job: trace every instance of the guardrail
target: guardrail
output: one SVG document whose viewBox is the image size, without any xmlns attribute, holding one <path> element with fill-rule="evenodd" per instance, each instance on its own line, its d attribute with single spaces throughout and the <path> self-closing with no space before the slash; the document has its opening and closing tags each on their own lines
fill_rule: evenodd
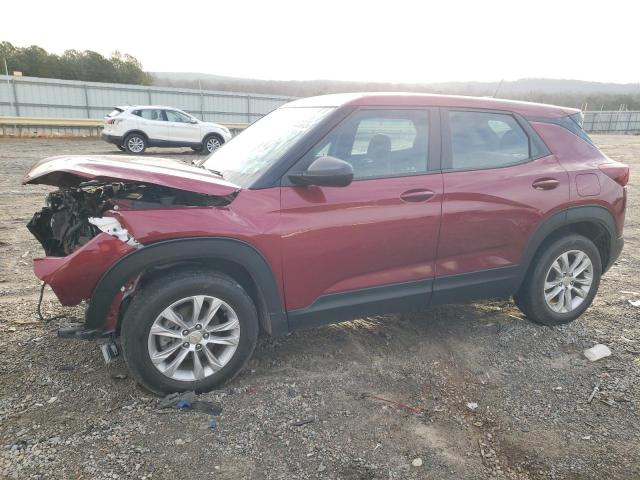
<svg viewBox="0 0 640 480">
<path fill-rule="evenodd" d="M 42 136 L 49 137 L 99 137 L 104 123 L 102 119 L 80 118 L 58 118 L 11 116 L 0 116 L 0 136 L 9 136 L 32 137 Z M 600 133 L 619 134 L 633 134 L 640 133 L 640 111 L 593 111 L 584 113 L 584 129 L 589 133 L 596 134 Z M 247 127 L 249 123 L 235 122 L 218 122 L 227 127 L 235 134 Z"/>
<path fill-rule="evenodd" d="M 35 137 L 99 137 L 103 127 L 104 120 L 76 118 L 21 117 L 12 116 L 0 116 L 0 136 Z M 248 123 L 220 123 L 228 128 L 235 134 L 247 127 Z"/>
<path fill-rule="evenodd" d="M 202 120 L 220 123 L 252 123 L 293 98 L 287 96 L 155 86 L 104 83 L 30 77 L 19 77 L 0 75 L 0 116 L 101 119 L 117 105 L 169 105 L 183 110 Z"/>
</svg>

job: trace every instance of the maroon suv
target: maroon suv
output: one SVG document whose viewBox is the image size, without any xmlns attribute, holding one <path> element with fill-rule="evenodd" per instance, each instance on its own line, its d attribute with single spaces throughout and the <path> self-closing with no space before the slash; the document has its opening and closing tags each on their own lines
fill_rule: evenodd
<svg viewBox="0 0 640 480">
<path fill-rule="evenodd" d="M 62 336 L 113 342 L 119 335 L 125 360 L 138 381 L 154 392 L 211 389 L 236 375 L 251 356 L 260 329 L 273 335 L 367 315 L 489 297 L 513 295 L 517 305 L 531 320 L 552 326 L 574 320 L 593 302 L 601 276 L 621 253 L 629 168 L 602 155 L 581 128 L 581 113 L 576 109 L 482 98 L 404 94 L 347 94 L 316 97 L 292 102 L 264 117 L 196 167 L 166 159 L 117 156 L 78 156 L 49 158 L 34 166 L 23 182 L 59 186 L 27 226 L 43 245 L 47 257 L 34 260 L 36 276 L 51 286 L 63 306 L 87 302 L 85 327 L 60 331 Z"/>
</svg>

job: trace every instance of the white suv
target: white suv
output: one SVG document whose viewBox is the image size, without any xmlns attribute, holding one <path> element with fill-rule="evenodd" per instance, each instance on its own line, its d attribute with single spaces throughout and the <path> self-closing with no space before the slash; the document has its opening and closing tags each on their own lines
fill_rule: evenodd
<svg viewBox="0 0 640 480">
<path fill-rule="evenodd" d="M 135 154 L 143 153 L 147 147 L 190 147 L 196 151 L 212 152 L 232 137 L 229 129 L 219 124 L 201 121 L 183 111 L 171 107 L 159 106 L 126 106 L 116 108 L 106 117 L 102 137 L 105 141 L 115 144 L 120 150 Z"/>
</svg>

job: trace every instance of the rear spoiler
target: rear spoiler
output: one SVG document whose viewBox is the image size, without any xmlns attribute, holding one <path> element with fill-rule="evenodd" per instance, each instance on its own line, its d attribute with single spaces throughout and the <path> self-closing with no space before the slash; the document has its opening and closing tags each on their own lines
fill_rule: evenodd
<svg viewBox="0 0 640 480">
<path fill-rule="evenodd" d="M 113 109 L 118 111 L 118 113 L 121 113 L 128 108 L 130 107 L 128 106 L 114 106 Z M 106 115 L 108 117 L 112 115 L 110 114 L 114 112 L 113 111 Z"/>
</svg>

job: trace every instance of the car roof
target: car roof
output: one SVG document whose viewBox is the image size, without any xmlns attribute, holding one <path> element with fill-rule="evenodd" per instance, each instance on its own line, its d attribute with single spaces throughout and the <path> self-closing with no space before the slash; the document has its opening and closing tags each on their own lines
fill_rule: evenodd
<svg viewBox="0 0 640 480">
<path fill-rule="evenodd" d="M 130 106 L 132 105 L 128 106 L 124 106 L 114 107 L 116 108 L 125 110 L 134 109 L 164 109 L 182 111 L 181 109 L 175 107 L 159 105 L 136 105 Z"/>
<path fill-rule="evenodd" d="M 478 108 L 494 110 L 503 110 L 520 114 L 524 116 L 555 117 L 560 117 L 580 112 L 580 109 L 537 103 L 482 97 L 396 92 L 364 92 L 362 93 L 349 93 L 333 94 L 304 98 L 282 105 L 287 108 L 310 107 L 375 106 L 384 107 L 441 107 L 464 108 Z"/>
</svg>

